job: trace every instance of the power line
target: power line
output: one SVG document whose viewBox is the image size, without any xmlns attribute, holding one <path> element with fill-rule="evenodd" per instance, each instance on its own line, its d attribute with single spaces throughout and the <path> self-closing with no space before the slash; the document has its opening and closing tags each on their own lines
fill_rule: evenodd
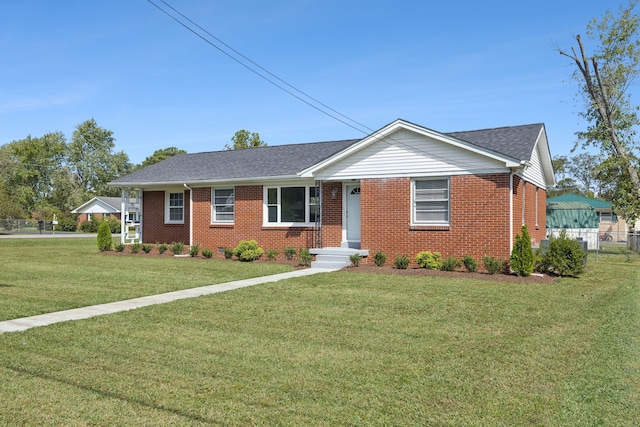
<svg viewBox="0 0 640 427">
<path fill-rule="evenodd" d="M 364 134 L 375 131 L 339 112 L 323 103 L 287 82 L 264 68 L 233 48 L 180 12 L 164 0 L 159 0 L 183 19 L 187 21 L 192 27 L 153 1 L 146 0 L 151 4 L 189 31 L 231 59 L 268 82 L 283 91 L 320 112 Z M 192 26 L 194 26 L 202 32 L 212 38 L 238 56 L 235 56 L 224 49 L 196 30 Z"/>
</svg>

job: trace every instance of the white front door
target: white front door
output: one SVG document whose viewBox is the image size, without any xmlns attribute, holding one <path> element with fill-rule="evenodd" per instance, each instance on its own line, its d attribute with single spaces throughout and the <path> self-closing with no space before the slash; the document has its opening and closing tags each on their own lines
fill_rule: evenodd
<svg viewBox="0 0 640 427">
<path fill-rule="evenodd" d="M 352 243 L 359 244 L 361 236 L 360 207 L 360 184 L 347 184 L 345 187 L 346 201 L 345 206 L 346 242 L 351 244 Z"/>
</svg>

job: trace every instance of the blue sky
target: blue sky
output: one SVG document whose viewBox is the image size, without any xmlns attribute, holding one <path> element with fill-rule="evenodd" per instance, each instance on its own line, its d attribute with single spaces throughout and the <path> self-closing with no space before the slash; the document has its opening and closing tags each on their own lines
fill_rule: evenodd
<svg viewBox="0 0 640 427">
<path fill-rule="evenodd" d="M 496 1 L 473 2 L 323 0 L 227 1 L 167 0 L 171 5 L 230 46 L 291 85 L 374 131 L 400 117 L 443 133 L 542 122 L 546 125 L 552 155 L 568 154 L 575 141 L 574 133 L 584 126 L 576 113 L 580 108 L 571 63 L 554 49 L 573 46 L 575 34 L 586 35 L 586 24 L 609 8 L 617 11 L 619 3 L 599 0 L 539 0 L 535 2 Z M 101 127 L 114 131 L 117 151 L 125 151 L 133 163 L 140 163 L 157 149 L 173 146 L 192 152 L 221 150 L 239 128 L 258 133 L 270 145 L 358 138 L 365 134 L 326 116 L 263 80 L 186 30 L 146 0 L 82 1 L 23 0 L 2 2 L 0 14 L 0 144 L 56 131 L 63 132 L 70 141 L 75 126 L 93 117 Z"/>
</svg>

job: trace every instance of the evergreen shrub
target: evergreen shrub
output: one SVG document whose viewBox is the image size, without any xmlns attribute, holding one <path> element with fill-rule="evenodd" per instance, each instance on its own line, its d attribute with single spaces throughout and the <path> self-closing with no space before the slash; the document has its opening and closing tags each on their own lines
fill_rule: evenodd
<svg viewBox="0 0 640 427">
<path fill-rule="evenodd" d="M 97 243 L 99 251 L 109 251 L 112 247 L 113 241 L 111 231 L 107 223 L 101 223 L 98 230 L 97 239 Z"/>
<path fill-rule="evenodd" d="M 519 276 L 524 276 L 522 277 L 530 276 L 534 269 L 535 260 L 533 251 L 531 247 L 531 239 L 526 225 L 522 225 L 521 230 L 521 234 L 517 234 L 510 258 L 510 268 Z"/>
<path fill-rule="evenodd" d="M 559 276 L 565 276 L 576 277 L 583 272 L 587 255 L 579 242 L 568 237 L 564 229 L 558 237 L 551 236 L 547 247 L 539 249 L 539 263 L 536 269 L 538 272 L 553 274 Z"/>
<path fill-rule="evenodd" d="M 397 256 L 395 259 L 394 263 L 394 267 L 397 269 L 407 269 L 409 265 L 410 261 L 409 257 L 407 255 L 403 254 L 404 255 Z"/>
<path fill-rule="evenodd" d="M 417 254 L 415 258 L 416 263 L 422 268 L 433 269 L 438 269 L 440 266 L 441 253 L 437 252 L 424 251 Z"/>
<path fill-rule="evenodd" d="M 467 271 L 467 272 L 472 273 L 476 272 L 478 264 L 476 260 L 472 257 L 468 255 L 467 255 L 463 257 L 462 262 L 462 263 Z"/>
<path fill-rule="evenodd" d="M 234 255 L 241 261 L 248 262 L 256 260 L 260 258 L 264 254 L 264 250 L 258 246 L 257 241 L 253 240 L 243 240 L 236 247 L 233 251 Z"/>
<path fill-rule="evenodd" d="M 379 267 L 380 267 L 384 266 L 386 262 L 387 256 L 382 250 L 380 250 L 373 255 L 374 264 Z"/>
</svg>

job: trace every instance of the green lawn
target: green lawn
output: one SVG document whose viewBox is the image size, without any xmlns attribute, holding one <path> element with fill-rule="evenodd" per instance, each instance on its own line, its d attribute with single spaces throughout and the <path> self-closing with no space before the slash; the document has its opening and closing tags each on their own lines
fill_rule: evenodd
<svg viewBox="0 0 640 427">
<path fill-rule="evenodd" d="M 85 320 L 0 335 L 0 425 L 284 425 L 288 426 L 387 425 L 512 426 L 516 425 L 575 426 L 603 425 L 636 426 L 640 418 L 640 259 L 614 252 L 601 254 L 599 263 L 589 262 L 587 273 L 579 279 L 563 279 L 552 285 L 526 285 L 431 277 L 421 278 L 348 273 L 322 274 Z M 111 257 L 125 270 L 139 258 Z M 67 272 L 62 283 L 50 276 L 51 287 L 73 280 L 75 274 Z M 194 270 L 207 263 L 199 260 L 187 260 Z M 182 284 L 185 271 L 179 271 L 172 281 Z M 163 269 L 175 260 L 163 259 L 156 268 Z M 86 261 L 106 258 L 89 252 Z"/>
<path fill-rule="evenodd" d="M 77 238 L 57 239 L 0 239 L 0 321 L 50 312 L 183 289 L 289 271 L 289 267 L 277 264 L 252 264 L 214 260 L 169 257 L 159 258 L 140 253 L 136 256 L 124 257 L 97 253 L 96 238 Z"/>
</svg>

